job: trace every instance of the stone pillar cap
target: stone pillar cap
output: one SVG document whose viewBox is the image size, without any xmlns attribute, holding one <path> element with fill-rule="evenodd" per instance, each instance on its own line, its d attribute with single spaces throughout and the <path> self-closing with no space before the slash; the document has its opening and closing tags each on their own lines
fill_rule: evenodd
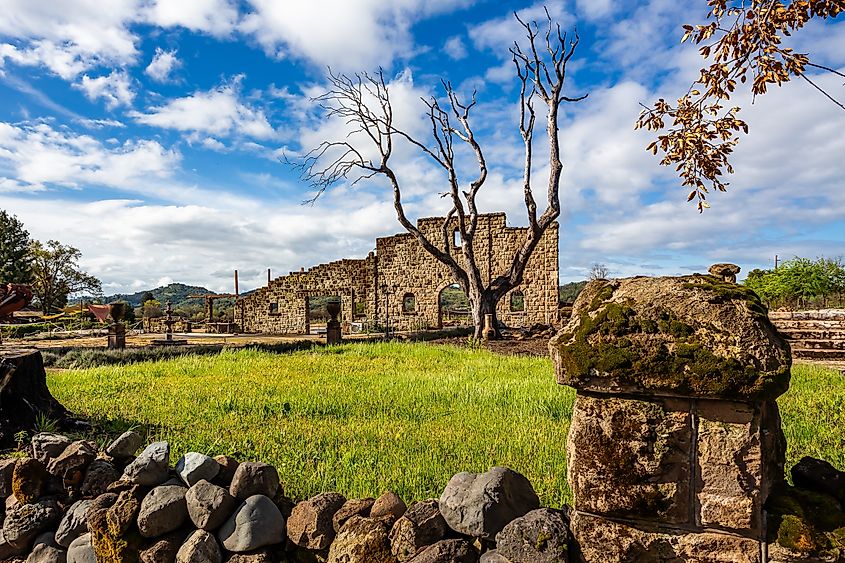
<svg viewBox="0 0 845 563">
<path fill-rule="evenodd" d="M 741 270 L 740 266 L 730 263 L 716 263 L 709 267 L 708 272 L 712 275 L 718 277 L 730 276 L 738 274 Z"/>
<path fill-rule="evenodd" d="M 753 401 L 773 398 L 785 392 L 789 384 L 791 361 L 790 349 L 769 320 L 766 309 L 753 291 L 714 276 L 696 274 L 682 277 L 638 277 L 614 280 L 596 280 L 587 285 L 575 302 L 570 322 L 549 342 L 558 382 L 584 391 L 724 399 L 739 401 Z"/>
</svg>

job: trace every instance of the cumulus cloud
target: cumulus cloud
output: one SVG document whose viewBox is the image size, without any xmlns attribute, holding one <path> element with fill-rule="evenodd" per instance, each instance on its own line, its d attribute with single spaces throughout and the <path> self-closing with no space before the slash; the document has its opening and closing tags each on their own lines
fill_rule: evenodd
<svg viewBox="0 0 845 563">
<path fill-rule="evenodd" d="M 454 36 L 447 40 L 443 48 L 444 51 L 448 56 L 454 60 L 460 60 L 466 58 L 468 53 L 465 44 L 460 36 Z"/>
<path fill-rule="evenodd" d="M 229 35 L 234 29 L 238 20 L 238 10 L 235 2 L 228 0 L 154 0 L 144 13 L 148 22 L 161 27 L 171 27 L 180 26 L 196 32 L 204 32 L 218 37 Z"/>
<path fill-rule="evenodd" d="M 155 54 L 150 64 L 146 67 L 144 72 L 154 80 L 160 82 L 167 82 L 171 77 L 172 72 L 181 66 L 181 62 L 176 55 L 176 50 L 166 51 L 160 48 L 156 48 Z"/>
<path fill-rule="evenodd" d="M 74 86 L 82 90 L 87 98 L 92 101 L 102 98 L 109 110 L 121 106 L 131 106 L 136 94 L 132 87 L 132 80 L 126 71 L 114 71 L 107 75 L 91 78 L 87 74 L 83 76 L 80 82 Z"/>
<path fill-rule="evenodd" d="M 208 91 L 200 91 L 188 96 L 169 100 L 165 104 L 148 108 L 146 112 L 133 111 L 128 114 L 139 123 L 151 126 L 191 133 L 200 133 L 219 137 L 224 136 L 240 136 L 261 139 L 270 139 L 276 135 L 263 110 L 250 106 L 241 100 L 238 85 L 238 78 L 228 83 Z"/>
</svg>

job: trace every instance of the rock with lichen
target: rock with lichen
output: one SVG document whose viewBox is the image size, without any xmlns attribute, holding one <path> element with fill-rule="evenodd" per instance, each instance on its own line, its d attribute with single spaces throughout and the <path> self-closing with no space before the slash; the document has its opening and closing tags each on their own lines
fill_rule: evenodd
<svg viewBox="0 0 845 563">
<path fill-rule="evenodd" d="M 753 291 L 709 275 L 652 278 L 638 277 L 610 281 L 596 280 L 587 285 L 576 301 L 570 321 L 550 342 L 550 351 L 555 364 L 558 382 L 586 391 L 643 394 L 658 393 L 692 397 L 740 400 L 772 399 L 788 389 L 791 360 L 789 347 L 768 319 L 766 309 Z"/>
</svg>

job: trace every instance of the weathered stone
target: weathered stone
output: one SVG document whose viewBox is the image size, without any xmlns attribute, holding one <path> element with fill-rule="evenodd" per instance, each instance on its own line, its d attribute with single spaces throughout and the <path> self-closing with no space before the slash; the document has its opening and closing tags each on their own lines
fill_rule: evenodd
<svg viewBox="0 0 845 563">
<path fill-rule="evenodd" d="M 117 459 L 125 459 L 133 456 L 138 449 L 142 444 L 142 439 L 140 435 L 133 431 L 126 431 L 108 445 L 105 451 L 107 455 Z"/>
<path fill-rule="evenodd" d="M 178 552 L 188 534 L 186 530 L 178 530 L 154 539 L 151 543 L 144 546 L 139 553 L 139 558 L 142 563 L 174 563 Z"/>
<path fill-rule="evenodd" d="M 41 532 L 57 522 L 61 517 L 61 512 L 55 501 L 46 498 L 36 503 L 22 504 L 7 513 L 2 527 L 6 541 L 13 546 L 18 548 L 26 546 L 31 541 Z"/>
<path fill-rule="evenodd" d="M 134 523 L 139 512 L 141 503 L 140 499 L 141 491 L 139 486 L 136 486 L 131 489 L 121 492 L 113 505 L 106 510 L 106 521 L 109 534 L 114 537 L 119 537 L 124 535 Z"/>
<path fill-rule="evenodd" d="M 13 458 L 8 459 L 0 459 L 0 498 L 4 499 L 13 494 L 12 488 L 13 474 L 17 459 Z"/>
<path fill-rule="evenodd" d="M 137 520 L 138 528 L 142 536 L 148 538 L 157 537 L 177 529 L 189 518 L 185 499 L 186 489 L 180 486 L 168 485 L 163 485 L 154 488 L 145 496 L 141 504 Z"/>
<path fill-rule="evenodd" d="M 387 522 L 356 515 L 352 515 L 344 524 L 337 536 L 331 544 L 329 551 L 328 563 L 395 563 L 396 560 L 391 553 Z"/>
<path fill-rule="evenodd" d="M 782 483 L 770 494 L 766 504 L 768 512 L 767 524 L 769 545 L 777 544 L 788 553 L 797 554 L 803 558 L 816 557 L 826 560 L 837 560 L 836 557 L 845 555 L 842 550 L 845 546 L 845 512 L 835 497 L 821 492 L 795 487 Z"/>
<path fill-rule="evenodd" d="M 589 283 L 578 297 L 570 321 L 549 343 L 559 382 L 584 391 L 643 394 L 662 393 L 702 398 L 722 398 L 739 401 L 775 398 L 788 388 L 791 360 L 789 347 L 770 322 L 765 309 L 753 291 L 711 276 L 694 275 L 685 277 L 631 278 L 611 281 L 599 280 Z"/>
<path fill-rule="evenodd" d="M 576 510 L 571 513 L 570 531 L 581 552 L 584 561 L 598 561 L 609 563 L 628 563 L 636 561 L 704 561 L 716 563 L 760 563 L 761 547 L 759 541 L 734 535 L 709 532 L 675 532 L 641 529 L 595 516 L 584 514 Z"/>
<path fill-rule="evenodd" d="M 283 542 L 285 534 L 285 521 L 277 506 L 273 503 L 271 499 L 263 495 L 255 495 L 245 500 L 219 530 L 218 537 L 223 545 L 228 551 L 240 553 L 251 551 L 267 546 Z"/>
<path fill-rule="evenodd" d="M 95 497 L 105 493 L 110 485 L 119 479 L 121 474 L 114 466 L 114 465 L 103 459 L 95 459 L 88 467 L 82 482 L 81 491 L 82 495 L 86 497 Z"/>
<path fill-rule="evenodd" d="M 479 554 L 468 541 L 460 539 L 451 539 L 449 540 L 443 540 L 424 549 L 412 558 L 407 560 L 407 563 L 477 563 L 479 560 Z"/>
<path fill-rule="evenodd" d="M 26 546 L 24 545 L 13 544 L 6 540 L 5 534 L 2 528 L 0 528 L 0 560 L 4 560 L 10 558 L 27 553 L 26 552 Z"/>
<path fill-rule="evenodd" d="M 12 483 L 12 493 L 19 502 L 26 504 L 35 502 L 42 494 L 46 486 L 49 475 L 44 465 L 36 459 L 30 458 L 18 459 L 14 467 Z"/>
<path fill-rule="evenodd" d="M 535 563 L 566 563 L 568 559 L 568 531 L 566 523 L 559 512 L 546 508 L 541 508 L 530 512 L 510 522 L 496 537 L 497 552 L 506 559 L 516 562 L 529 561 Z"/>
<path fill-rule="evenodd" d="M 375 501 L 371 509 L 370 514 L 371 518 L 386 518 L 391 525 L 404 514 L 407 509 L 405 502 L 393 491 L 386 491 L 379 497 Z"/>
<path fill-rule="evenodd" d="M 168 479 L 169 467 L 169 446 L 166 441 L 152 443 L 131 463 L 124 470 L 123 479 L 133 483 L 145 486 L 155 486 L 160 484 Z"/>
<path fill-rule="evenodd" d="M 211 481 L 219 473 L 220 466 L 213 458 L 197 452 L 190 452 L 181 457 L 176 465 L 176 471 L 182 481 L 190 487 L 202 480 Z"/>
<path fill-rule="evenodd" d="M 195 530 L 187 539 L 179 549 L 176 556 L 176 563 L 220 563 L 222 560 L 222 553 L 215 537 L 206 531 L 202 530 Z"/>
<path fill-rule="evenodd" d="M 718 263 L 708 267 L 708 273 L 713 276 L 722 279 L 728 283 L 736 283 L 736 275 L 742 270 L 739 266 L 729 263 Z"/>
<path fill-rule="evenodd" d="M 109 525 L 108 514 L 110 509 L 89 510 L 88 527 L 91 534 L 91 543 L 99 563 L 135 563 L 138 558 L 140 539 L 134 527 L 125 534 L 114 534 Z"/>
<path fill-rule="evenodd" d="M 67 552 L 67 563 L 97 563 L 95 552 L 91 542 L 91 533 L 86 533 L 76 538 L 70 545 Z"/>
<path fill-rule="evenodd" d="M 459 473 L 451 478 L 439 500 L 440 511 L 448 524 L 455 531 L 470 536 L 491 539 L 510 521 L 539 507 L 539 500 L 530 483 L 524 476 L 508 468 L 502 467 L 494 467 L 487 472 L 479 474 L 466 472 Z"/>
<path fill-rule="evenodd" d="M 68 510 L 62 519 L 55 534 L 55 540 L 57 544 L 63 547 L 68 547 L 74 539 L 87 532 L 87 523 L 86 519 L 87 511 L 94 502 L 90 500 L 80 500 L 73 504 Z"/>
<path fill-rule="evenodd" d="M 367 517 L 370 516 L 370 512 L 375 501 L 373 498 L 365 498 L 363 499 L 349 499 L 344 504 L 334 515 L 332 520 L 335 532 L 339 532 L 342 527 L 349 518 L 355 515 Z"/>
<path fill-rule="evenodd" d="M 675 523 L 688 522 L 690 513 L 690 455 L 692 431 L 689 403 L 677 399 L 655 400 L 637 400 L 612 397 L 602 398 L 579 394 L 576 399 L 567 441 L 568 474 L 576 509 L 602 514 L 658 520 Z"/>
<path fill-rule="evenodd" d="M 328 548 L 335 536 L 332 520 L 335 513 L 342 507 L 346 500 L 341 494 L 333 492 L 319 494 L 308 500 L 298 503 L 294 508 L 290 517 L 287 521 L 287 537 L 296 545 L 312 550 L 320 550 Z"/>
<path fill-rule="evenodd" d="M 67 552 L 63 549 L 58 547 L 42 544 L 41 544 L 34 547 L 26 560 L 26 563 L 66 563 L 67 559 Z"/>
<path fill-rule="evenodd" d="M 830 495 L 838 500 L 845 507 L 845 472 L 839 471 L 828 462 L 810 457 L 804 456 L 791 470 L 793 484 L 797 487 L 813 490 Z"/>
<path fill-rule="evenodd" d="M 513 563 L 508 559 L 503 556 L 496 550 L 491 550 L 482 554 L 479 560 L 479 563 Z M 561 561 L 567 561 L 566 559 Z"/>
<path fill-rule="evenodd" d="M 215 484 L 225 487 L 229 487 L 231 483 L 239 464 L 234 458 L 226 455 L 219 455 L 214 457 L 214 459 L 218 464 L 219 468 L 219 472 L 212 482 Z"/>
<path fill-rule="evenodd" d="M 230 494 L 240 500 L 256 495 L 263 495 L 273 499 L 276 495 L 279 488 L 279 478 L 275 466 L 260 462 L 243 462 L 236 468 L 230 487 Z"/>
<path fill-rule="evenodd" d="M 118 498 L 118 493 L 113 493 L 109 492 L 98 496 L 91 501 L 91 503 L 86 512 L 85 518 L 88 519 L 93 512 L 106 509 L 114 505 Z"/>
<path fill-rule="evenodd" d="M 448 526 L 439 509 L 439 502 L 435 499 L 430 499 L 412 504 L 402 517 L 397 520 L 390 531 L 390 541 L 392 553 L 401 563 L 414 556 L 421 548 L 446 538 Z"/>
<path fill-rule="evenodd" d="M 95 445 L 87 441 L 81 440 L 70 443 L 60 455 L 50 460 L 47 466 L 48 472 L 56 477 L 63 478 L 67 481 L 76 484 L 81 483 L 85 468 L 93 461 L 97 454 L 97 450 Z M 77 478 L 69 475 L 70 471 L 78 473 Z"/>
<path fill-rule="evenodd" d="M 201 480 L 188 490 L 185 497 L 189 516 L 196 527 L 208 531 L 215 530 L 225 522 L 238 504 L 235 498 L 231 496 L 227 490 L 219 486 L 212 484 L 205 480 Z"/>
<path fill-rule="evenodd" d="M 226 563 L 275 563 L 276 560 L 268 550 L 261 550 L 250 553 L 239 553 L 233 554 L 226 560 Z"/>
<path fill-rule="evenodd" d="M 48 530 L 37 535 L 33 541 L 32 546 L 34 548 L 40 545 L 43 545 L 55 547 L 64 547 L 59 545 L 56 541 L 55 535 L 55 531 Z"/>
<path fill-rule="evenodd" d="M 46 432 L 42 432 L 34 435 L 31 441 L 33 453 L 33 457 L 42 463 L 46 466 L 50 460 L 57 457 L 71 444 L 71 440 L 67 437 L 61 434 Z"/>
</svg>

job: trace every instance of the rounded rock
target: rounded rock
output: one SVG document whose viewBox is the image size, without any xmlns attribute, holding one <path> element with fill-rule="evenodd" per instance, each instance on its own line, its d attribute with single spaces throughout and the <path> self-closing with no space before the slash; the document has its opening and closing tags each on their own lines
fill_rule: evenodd
<svg viewBox="0 0 845 563">
<path fill-rule="evenodd" d="M 145 486 L 153 486 L 161 484 L 168 479 L 169 469 L 169 444 L 165 441 L 152 443 L 133 461 L 124 469 L 123 479 L 133 483 Z"/>
<path fill-rule="evenodd" d="M 328 563 L 394 563 L 395 559 L 391 554 L 387 523 L 358 515 L 352 515 L 345 523 L 331 545 L 329 550 Z"/>
<path fill-rule="evenodd" d="M 91 533 L 86 533 L 76 538 L 69 546 L 67 552 L 67 563 L 97 563 L 95 552 L 91 540 Z"/>
<path fill-rule="evenodd" d="M 134 455 L 143 442 L 141 436 L 137 433 L 133 431 L 127 431 L 122 434 L 112 442 L 106 449 L 106 454 L 113 458 L 120 459 L 125 459 Z"/>
<path fill-rule="evenodd" d="M 148 538 L 157 537 L 180 528 L 188 518 L 188 514 L 185 497 L 186 489 L 180 486 L 172 485 L 164 485 L 155 488 L 146 495 L 141 503 L 137 521 L 138 528 L 142 536 Z"/>
<path fill-rule="evenodd" d="M 226 550 L 240 554 L 267 546 L 284 542 L 285 524 L 283 516 L 271 499 L 263 495 L 253 495 L 244 501 L 218 531 L 218 537 Z"/>
<path fill-rule="evenodd" d="M 295 544 L 308 550 L 322 550 L 328 548 L 335 536 L 335 531 L 333 525 L 333 516 L 342 507 L 346 500 L 339 492 L 323 493 L 305 501 L 298 503 L 294 508 L 287 522 L 287 536 Z"/>
<path fill-rule="evenodd" d="M 81 500 L 74 503 L 63 517 L 55 534 L 55 540 L 58 545 L 66 548 L 78 537 L 87 531 L 87 512 L 89 508 L 94 502 L 91 500 Z"/>
<path fill-rule="evenodd" d="M 448 526 L 439 509 L 439 505 L 436 498 L 412 504 L 403 516 L 397 520 L 390 531 L 390 542 L 393 555 L 402 563 L 412 557 L 423 548 L 445 538 L 448 530 Z"/>
<path fill-rule="evenodd" d="M 222 559 L 222 553 L 215 537 L 206 531 L 202 530 L 196 530 L 189 536 L 179 549 L 176 555 L 175 563 L 221 563 Z"/>
<path fill-rule="evenodd" d="M 370 514 L 371 518 L 386 518 L 391 525 L 406 512 L 407 507 L 404 501 L 393 491 L 386 491 L 373 504 Z"/>
<path fill-rule="evenodd" d="M 263 495 L 271 498 L 275 497 L 279 489 L 279 478 L 275 466 L 260 462 L 246 462 L 239 464 L 233 476 L 229 493 L 240 501 L 255 495 Z"/>
<path fill-rule="evenodd" d="M 530 512 L 510 522 L 496 537 L 497 550 L 501 555 L 510 560 L 517 561 L 530 561 L 540 563 L 565 563 L 568 559 L 568 529 L 565 521 L 559 512 L 546 508 L 541 508 Z"/>
<path fill-rule="evenodd" d="M 479 560 L 479 554 L 468 541 L 460 539 L 452 539 L 450 540 L 443 540 L 425 548 L 412 558 L 408 560 L 408 563 L 477 563 Z"/>
<path fill-rule="evenodd" d="M 189 452 L 180 458 L 176 465 L 176 471 L 182 481 L 190 487 L 202 480 L 211 481 L 218 474 L 220 467 L 218 463 L 213 458 L 197 452 Z"/>
<path fill-rule="evenodd" d="M 217 529 L 228 519 L 237 505 L 237 500 L 229 494 L 227 490 L 219 486 L 212 484 L 205 480 L 201 480 L 188 490 L 185 495 L 189 516 L 196 527 L 203 530 L 210 531 Z"/>
</svg>

